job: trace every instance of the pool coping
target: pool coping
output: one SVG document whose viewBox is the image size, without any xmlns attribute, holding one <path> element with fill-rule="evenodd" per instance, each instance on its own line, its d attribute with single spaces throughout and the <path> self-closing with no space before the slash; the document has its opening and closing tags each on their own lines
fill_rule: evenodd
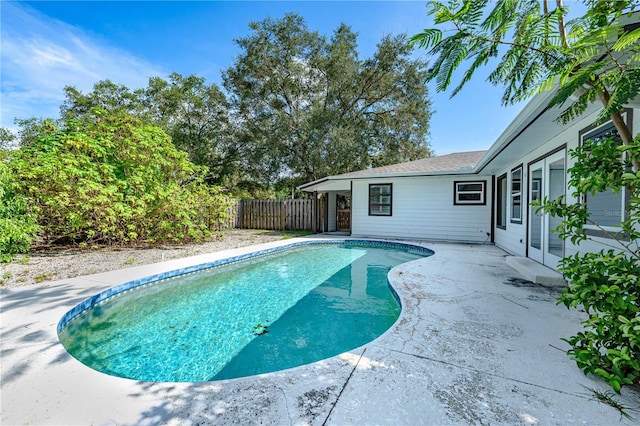
<svg viewBox="0 0 640 426">
<path fill-rule="evenodd" d="M 315 424 L 536 424 L 586 423 L 591 424 L 633 424 L 613 408 L 595 400 L 585 389 L 609 390 L 604 382 L 583 374 L 565 354 L 560 338 L 575 329 L 581 314 L 556 305 L 550 290 L 528 284 L 504 262 L 506 253 L 494 246 L 389 240 L 434 249 L 435 255 L 398 265 L 389 272 L 389 281 L 403 302 L 400 317 L 389 330 L 369 344 L 324 361 L 258 376 L 199 383 L 149 383 L 114 377 L 90 369 L 71 357 L 57 340 L 57 325 L 64 314 L 83 300 L 111 286 L 147 276 L 302 241 L 337 240 L 323 235 L 275 242 L 25 287 L 0 289 L 1 370 L 0 417 L 1 424 Z M 625 389 L 620 401 L 625 406 L 640 407 L 638 395 Z"/>
</svg>

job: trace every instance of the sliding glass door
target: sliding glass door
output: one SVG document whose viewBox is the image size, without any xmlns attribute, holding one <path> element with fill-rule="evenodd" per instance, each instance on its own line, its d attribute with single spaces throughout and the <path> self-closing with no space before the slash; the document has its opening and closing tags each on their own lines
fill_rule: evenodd
<svg viewBox="0 0 640 426">
<path fill-rule="evenodd" d="M 563 150 L 529 165 L 529 179 L 528 184 L 529 192 L 528 196 L 529 200 L 528 243 L 528 256 L 538 262 L 555 269 L 559 261 L 564 255 L 564 242 L 554 230 L 561 223 L 562 219 L 553 217 L 548 214 L 538 214 L 535 207 L 530 204 L 534 201 L 548 199 L 555 200 L 564 195 L 566 186 L 565 179 L 566 172 L 565 161 L 565 150 Z"/>
</svg>

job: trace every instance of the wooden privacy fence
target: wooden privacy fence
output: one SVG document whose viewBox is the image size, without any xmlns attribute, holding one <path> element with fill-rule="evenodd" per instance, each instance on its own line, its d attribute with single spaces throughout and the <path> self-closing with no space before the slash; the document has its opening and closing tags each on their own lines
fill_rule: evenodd
<svg viewBox="0 0 640 426">
<path fill-rule="evenodd" d="M 236 214 L 235 227 L 245 229 L 286 230 L 312 231 L 312 200 L 308 199 L 292 199 L 290 200 L 239 200 L 236 209 Z"/>
</svg>

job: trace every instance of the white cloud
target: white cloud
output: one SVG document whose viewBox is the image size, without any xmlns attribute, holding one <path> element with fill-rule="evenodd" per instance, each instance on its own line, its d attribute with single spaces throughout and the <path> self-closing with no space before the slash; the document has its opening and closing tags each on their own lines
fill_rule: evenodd
<svg viewBox="0 0 640 426">
<path fill-rule="evenodd" d="M 2 1 L 2 30 L 0 44 L 1 84 L 0 126 L 12 128 L 14 118 L 47 117 L 56 118 L 59 113 L 59 107 L 64 99 L 63 86 L 74 86 L 81 91 L 89 91 L 98 80 L 108 79 L 119 84 L 123 84 L 132 89 L 146 86 L 149 76 L 166 76 L 166 72 L 144 60 L 81 29 L 44 15 L 20 3 Z"/>
</svg>

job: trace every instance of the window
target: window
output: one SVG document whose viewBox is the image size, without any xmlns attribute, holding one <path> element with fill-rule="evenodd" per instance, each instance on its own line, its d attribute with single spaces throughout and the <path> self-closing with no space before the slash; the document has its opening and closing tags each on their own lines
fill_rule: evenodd
<svg viewBox="0 0 640 426">
<path fill-rule="evenodd" d="M 485 181 L 475 181 L 473 182 L 454 182 L 454 205 L 485 205 Z"/>
<path fill-rule="evenodd" d="M 369 184 L 369 216 L 392 216 L 392 184 Z"/>
<path fill-rule="evenodd" d="M 624 187 L 619 193 L 615 194 L 611 189 L 592 195 L 588 195 L 585 200 L 590 219 L 599 225 L 588 224 L 584 226 L 590 235 L 606 237 L 605 233 L 601 231 L 599 227 L 610 232 L 617 232 L 621 231 L 621 223 L 625 218 L 625 211 L 627 191 Z M 580 142 L 583 143 L 589 140 L 596 143 L 612 138 L 620 144 L 620 138 L 616 129 L 612 122 L 608 123 L 590 130 L 581 132 L 580 138 Z"/>
<path fill-rule="evenodd" d="M 511 171 L 511 220 L 510 218 L 511 223 L 522 223 L 522 166 L 519 166 Z"/>
<path fill-rule="evenodd" d="M 496 226 L 502 229 L 506 229 L 507 215 L 507 176 L 506 174 L 497 178 L 496 193 Z"/>
</svg>

